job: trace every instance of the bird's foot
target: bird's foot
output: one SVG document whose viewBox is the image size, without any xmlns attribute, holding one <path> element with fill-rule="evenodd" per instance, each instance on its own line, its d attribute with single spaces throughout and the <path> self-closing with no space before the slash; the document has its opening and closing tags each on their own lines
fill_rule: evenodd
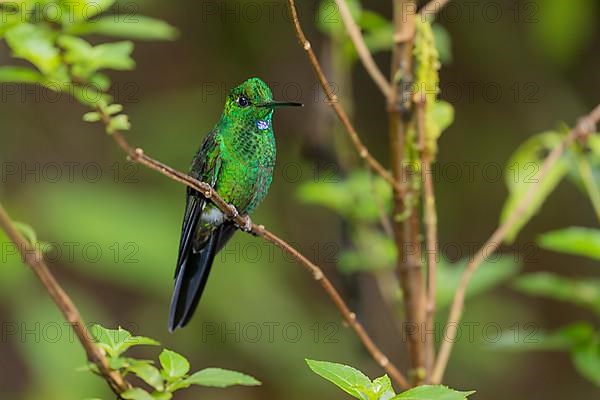
<svg viewBox="0 0 600 400">
<path fill-rule="evenodd" d="M 243 220 L 243 224 L 237 224 L 240 229 L 246 232 L 252 232 L 252 228 L 253 224 L 251 218 L 248 216 L 250 215 L 245 215 L 241 216 L 241 218 Z"/>
</svg>

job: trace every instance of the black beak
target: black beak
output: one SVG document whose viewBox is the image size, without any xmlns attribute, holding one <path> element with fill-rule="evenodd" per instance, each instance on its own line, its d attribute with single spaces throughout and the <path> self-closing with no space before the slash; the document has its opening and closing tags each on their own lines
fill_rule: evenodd
<svg viewBox="0 0 600 400">
<path fill-rule="evenodd" d="M 282 107 L 302 107 L 303 105 L 302 103 L 294 102 L 289 102 L 271 101 L 271 102 L 259 104 L 258 106 L 261 107 L 275 108 Z"/>
</svg>

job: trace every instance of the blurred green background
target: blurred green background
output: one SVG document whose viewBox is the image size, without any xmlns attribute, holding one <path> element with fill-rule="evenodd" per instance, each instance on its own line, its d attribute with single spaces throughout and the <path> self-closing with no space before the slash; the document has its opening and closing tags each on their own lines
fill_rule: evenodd
<svg viewBox="0 0 600 400">
<path fill-rule="evenodd" d="M 373 377 L 382 373 L 346 327 L 327 297 L 300 266 L 262 240 L 238 233 L 216 260 L 206 292 L 190 326 L 169 335 L 166 325 L 184 203 L 184 188 L 151 171 L 129 164 L 100 127 L 80 121 L 84 108 L 71 99 L 31 87 L 4 84 L 1 88 L 0 127 L 1 199 L 14 219 L 34 225 L 40 239 L 55 244 L 48 257 L 54 272 L 80 308 L 85 319 L 111 328 L 120 325 L 137 334 L 148 336 L 189 357 L 194 370 L 213 365 L 249 373 L 263 381 L 263 387 L 220 390 L 194 388 L 178 395 L 182 399 L 202 398 L 263 399 L 346 398 L 344 394 L 310 373 L 303 358 L 335 361 L 357 366 Z M 297 246 L 329 273 L 377 342 L 398 365 L 406 366 L 406 351 L 371 274 L 342 275 L 335 266 L 339 254 L 347 243 L 346 227 L 329 210 L 301 203 L 296 193 L 301 183 L 335 179 L 338 174 L 330 160 L 333 148 L 344 148 L 345 139 L 325 102 L 302 49 L 298 46 L 283 1 L 158 1 L 120 2 L 122 13 L 141 13 L 163 19 L 181 29 L 178 41 L 135 44 L 136 71 L 113 73 L 115 100 L 123 104 L 134 125 L 128 140 L 155 158 L 184 171 L 205 134 L 217 120 L 227 90 L 248 77 L 259 76 L 270 84 L 276 98 L 303 101 L 304 109 L 279 111 L 275 117 L 279 159 L 270 195 L 253 218 Z M 438 18 L 451 38 L 451 55 L 441 72 L 442 97 L 456 106 L 456 120 L 441 139 L 436 186 L 441 247 L 451 259 L 464 258 L 494 230 L 507 192 L 501 173 L 515 148 L 531 135 L 575 120 L 599 102 L 600 74 L 600 8 L 596 0 L 482 1 L 477 4 L 458 0 Z M 579 319 L 598 324 L 597 316 L 569 305 L 528 297 L 504 285 L 469 300 L 463 321 L 477 324 L 474 337 L 462 336 L 451 359 L 445 383 L 459 389 L 477 389 L 476 398 L 503 399 L 509 391 L 514 399 L 595 398 L 599 389 L 576 373 L 567 354 L 546 352 L 522 354 L 490 349 L 496 325 L 512 336 L 517 328 L 553 329 Z M 44 291 L 2 237 L 0 284 L 0 399 L 55 399 L 112 398 L 103 381 L 75 369 L 84 363 L 84 354 Z M 511 247 L 502 248 L 526 272 L 551 271 L 572 277 L 598 276 L 598 263 L 541 250 L 533 242 L 539 233 L 570 226 L 596 226 L 592 206 L 571 183 L 562 184 Z M 352 108 L 357 129 L 375 155 L 388 165 L 386 103 L 359 64 L 345 77 L 336 68 L 336 43 L 316 27 L 317 1 L 298 2 L 306 33 L 329 71 L 339 96 Z M 367 0 L 362 6 L 390 17 L 390 2 Z M 3 42 L 0 46 L 0 63 L 9 63 L 10 53 Z M 386 72 L 390 55 L 378 52 L 376 60 Z M 139 356 L 155 358 L 156 350 L 148 349 Z M 332 8 L 331 21 L 337 21 L 337 11 Z"/>
</svg>

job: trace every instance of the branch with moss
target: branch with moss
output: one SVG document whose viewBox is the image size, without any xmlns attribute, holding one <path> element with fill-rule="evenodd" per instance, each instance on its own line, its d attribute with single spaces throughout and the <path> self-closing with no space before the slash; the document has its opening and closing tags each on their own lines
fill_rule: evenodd
<svg viewBox="0 0 600 400">
<path fill-rule="evenodd" d="M 536 182 L 532 184 L 510 216 L 496 229 L 485 243 L 475 254 L 468 264 L 462 275 L 453 299 L 445 329 L 447 330 L 451 326 L 457 327 L 462 315 L 467 288 L 475 272 L 484 260 L 497 250 L 512 228 L 526 211 L 529 205 L 536 195 L 548 173 L 559 160 L 566 149 L 578 140 L 584 140 L 595 131 L 597 125 L 600 121 L 600 104 L 586 116 L 580 119 L 576 126 L 565 136 L 560 144 L 553 149 L 545 159 L 536 177 Z M 436 383 L 441 382 L 455 341 L 456 332 L 451 337 L 445 336 L 446 340 L 442 342 L 432 375 L 431 382 Z"/>
</svg>

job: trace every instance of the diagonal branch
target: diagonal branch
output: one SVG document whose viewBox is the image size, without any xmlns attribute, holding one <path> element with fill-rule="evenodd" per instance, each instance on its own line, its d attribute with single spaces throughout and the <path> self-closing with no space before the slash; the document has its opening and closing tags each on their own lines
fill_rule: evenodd
<svg viewBox="0 0 600 400">
<path fill-rule="evenodd" d="M 118 395 L 130 388 L 129 383 L 117 372 L 110 369 L 107 359 L 101 349 L 94 343 L 78 310 L 70 298 L 56 280 L 46 264 L 40 251 L 33 246 L 17 229 L 2 205 L 0 203 L 0 226 L 17 248 L 21 255 L 24 262 L 29 265 L 47 291 L 50 296 L 72 327 L 78 339 L 86 352 L 88 360 L 96 365 L 101 376 L 107 381 L 114 393 Z"/>
<path fill-rule="evenodd" d="M 339 102 L 337 97 L 334 93 L 311 46 L 311 43 L 307 40 L 300 23 L 295 3 L 295 0 L 288 0 L 288 7 L 299 43 L 306 52 L 314 72 L 327 98 L 329 104 L 334 110 L 340 121 L 345 128 L 356 150 L 361 158 L 365 160 L 368 166 L 376 173 L 383 177 L 397 192 L 402 193 L 403 188 L 398 184 L 390 173 L 376 160 L 363 143 L 345 111 Z"/>
<path fill-rule="evenodd" d="M 270 242 L 293 257 L 301 265 L 311 273 L 313 277 L 322 287 L 333 302 L 344 319 L 353 330 L 373 358 L 389 375 L 398 385 L 405 389 L 410 387 L 405 377 L 390 361 L 373 341 L 360 322 L 356 319 L 356 314 L 352 312 L 341 296 L 319 266 L 313 263 L 292 246 L 268 230 L 264 226 L 252 223 L 249 217 L 240 215 L 234 207 L 221 198 L 217 192 L 207 183 L 199 181 L 160 162 L 146 155 L 142 149 L 131 147 L 122 134 L 117 131 L 111 135 L 117 143 L 127 154 L 130 160 L 141 164 L 164 175 L 173 180 L 179 182 L 196 190 L 212 202 L 230 219 L 245 230 Z M 103 123 L 107 125 L 110 121 L 110 116 L 99 111 Z"/>
<path fill-rule="evenodd" d="M 353 18 L 347 3 L 346 0 L 335 0 L 340 12 L 341 17 L 347 31 L 355 47 L 359 57 L 365 68 L 371 77 L 385 97 L 385 98 L 389 98 L 391 94 L 391 86 L 375 62 L 365 42 L 360 29 Z"/>
<path fill-rule="evenodd" d="M 566 135 L 561 143 L 551 151 L 544 161 L 537 176 L 537 181 L 531 186 L 514 211 L 493 233 L 487 241 L 477 252 L 464 271 L 454 296 L 446 326 L 446 330 L 451 326 L 457 326 L 461 318 L 464 304 L 466 290 L 474 273 L 486 257 L 490 256 L 502 243 L 507 233 L 523 214 L 539 189 L 542 182 L 550 170 L 560 158 L 565 150 L 576 140 L 585 138 L 594 132 L 600 119 L 600 104 L 588 115 L 580 119 L 577 125 Z M 446 337 L 440 348 L 431 379 L 433 383 L 441 382 L 456 337 Z"/>
</svg>

